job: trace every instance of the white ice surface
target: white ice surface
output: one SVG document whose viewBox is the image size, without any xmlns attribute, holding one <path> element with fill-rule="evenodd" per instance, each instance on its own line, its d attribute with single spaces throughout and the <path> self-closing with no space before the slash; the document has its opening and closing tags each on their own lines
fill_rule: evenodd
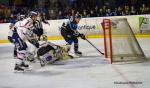
<svg viewBox="0 0 150 88">
<path fill-rule="evenodd" d="M 14 73 L 13 68 L 14 68 L 15 60 L 12 56 L 13 55 L 12 50 L 13 52 L 13 45 L 9 44 L 1 44 L 0 47 L 0 88 L 150 88 L 150 63 L 149 61 L 142 63 L 124 64 L 122 65 L 110 64 L 108 60 L 103 57 L 105 56 L 100 55 L 94 48 L 85 41 L 83 40 L 79 40 L 80 46 L 80 51 L 82 51 L 85 57 L 83 57 L 71 60 L 66 61 L 61 65 L 50 65 L 43 68 L 40 67 L 39 63 L 33 63 L 35 64 L 30 63 L 30 65 L 33 70 L 33 71 L 26 72 L 22 73 Z M 147 57 L 150 57 L 150 39 L 139 39 L 140 44 L 144 51 Z M 102 51 L 103 51 L 103 39 L 90 39 L 90 41 L 94 44 Z M 128 81 L 137 82 L 142 82 L 142 84 L 116 84 L 113 82 L 130 82 Z M 51 41 L 53 42 L 60 45 L 66 43 L 63 41 Z"/>
</svg>

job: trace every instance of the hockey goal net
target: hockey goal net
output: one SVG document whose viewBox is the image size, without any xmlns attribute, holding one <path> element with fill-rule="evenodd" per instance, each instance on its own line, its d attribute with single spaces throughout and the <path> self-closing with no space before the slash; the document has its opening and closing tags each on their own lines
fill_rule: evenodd
<svg viewBox="0 0 150 88">
<path fill-rule="evenodd" d="M 110 62 L 112 63 L 117 62 L 126 62 L 137 61 L 135 62 L 139 61 L 143 61 L 145 58 L 145 56 L 135 36 L 128 22 L 127 23 L 127 19 L 123 18 L 124 19 L 103 19 L 103 23 L 102 24 L 104 32 L 104 42 L 105 56 L 106 58 L 110 58 Z"/>
</svg>

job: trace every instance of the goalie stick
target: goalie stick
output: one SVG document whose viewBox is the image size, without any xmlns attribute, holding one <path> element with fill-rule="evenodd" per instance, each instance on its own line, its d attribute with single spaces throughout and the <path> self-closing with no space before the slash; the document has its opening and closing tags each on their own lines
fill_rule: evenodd
<svg viewBox="0 0 150 88">
<path fill-rule="evenodd" d="M 84 39 L 91 45 L 100 53 L 103 55 L 105 54 L 98 49 L 86 38 Z"/>
</svg>

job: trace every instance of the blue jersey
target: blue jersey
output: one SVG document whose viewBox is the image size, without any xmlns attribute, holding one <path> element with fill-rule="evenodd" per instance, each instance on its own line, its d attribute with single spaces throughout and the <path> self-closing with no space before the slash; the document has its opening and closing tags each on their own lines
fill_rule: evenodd
<svg viewBox="0 0 150 88">
<path fill-rule="evenodd" d="M 18 21 L 15 19 L 11 19 L 10 22 L 11 24 L 16 25 L 14 24 Z"/>
<path fill-rule="evenodd" d="M 69 21 L 67 23 L 63 23 L 61 31 L 61 33 L 65 40 L 68 44 L 73 44 L 71 43 L 77 44 L 78 42 L 77 36 L 78 38 L 79 36 L 79 32 L 77 31 L 78 25 L 78 23 L 76 21 L 74 16 L 70 17 Z"/>
<path fill-rule="evenodd" d="M 11 30 L 15 24 L 16 24 L 17 20 L 13 18 L 13 19 L 10 20 L 10 26 L 9 26 Z"/>
<path fill-rule="evenodd" d="M 71 16 L 67 24 L 67 29 L 73 30 L 77 30 L 78 25 L 77 24 L 75 20 L 75 17 L 73 16 Z"/>
</svg>

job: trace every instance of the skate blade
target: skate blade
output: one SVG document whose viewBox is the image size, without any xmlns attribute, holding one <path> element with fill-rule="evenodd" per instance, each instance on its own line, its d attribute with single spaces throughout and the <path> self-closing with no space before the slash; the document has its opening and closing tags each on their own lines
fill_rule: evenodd
<svg viewBox="0 0 150 88">
<path fill-rule="evenodd" d="M 75 54 L 76 56 L 81 57 L 83 55 L 81 54 Z"/>
<path fill-rule="evenodd" d="M 34 71 L 31 69 L 25 69 L 23 70 L 14 70 L 14 73 L 22 73 Z"/>
<path fill-rule="evenodd" d="M 70 56 L 73 57 L 72 59 L 81 57 L 83 55 L 81 54 L 69 53 Z"/>
<path fill-rule="evenodd" d="M 24 73 L 24 70 L 14 70 L 14 73 Z"/>
</svg>

